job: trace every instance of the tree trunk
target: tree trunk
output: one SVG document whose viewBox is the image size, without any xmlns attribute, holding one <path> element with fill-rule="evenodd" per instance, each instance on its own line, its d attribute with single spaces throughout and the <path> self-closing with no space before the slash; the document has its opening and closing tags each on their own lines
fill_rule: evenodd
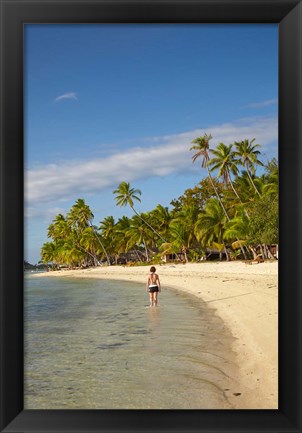
<svg viewBox="0 0 302 433">
<path fill-rule="evenodd" d="M 135 251 L 138 261 L 140 261 L 140 256 L 139 258 L 138 252 L 135 248 L 134 251 Z"/>
<path fill-rule="evenodd" d="M 223 210 L 228 221 L 230 221 L 230 219 L 224 206 L 219 195 L 215 186 L 211 175 L 210 172 L 209 168 L 207 166 L 208 175 L 213 188 L 217 198 Z M 240 249 L 244 256 L 245 258 L 245 253 L 243 248 L 240 244 Z M 238 241 L 239 241 L 238 237 L 237 240 Z"/>
<path fill-rule="evenodd" d="M 94 267 L 97 267 L 97 262 L 98 262 L 95 254 L 95 250 L 93 247 L 92 253 L 94 257 L 93 261 L 94 259 Z"/>
<path fill-rule="evenodd" d="M 79 251 L 82 251 L 90 256 L 94 259 L 96 259 L 98 264 L 100 264 L 100 263 L 96 256 L 92 255 L 91 253 L 80 246 L 81 245 L 75 244 Z"/>
<path fill-rule="evenodd" d="M 187 249 L 188 248 L 184 247 L 182 249 L 185 259 L 186 263 L 190 262 L 189 261 L 187 255 Z"/>
<path fill-rule="evenodd" d="M 107 253 L 106 249 L 105 249 L 103 244 L 99 238 L 99 237 L 93 228 L 93 231 L 98 241 L 101 246 L 106 257 L 107 263 L 109 267 L 111 264 L 109 257 Z"/>
<path fill-rule="evenodd" d="M 106 249 L 105 249 L 103 244 L 99 238 L 99 237 L 96 232 L 91 222 L 89 221 L 85 218 L 86 221 L 89 227 L 90 226 L 93 230 L 93 232 L 96 238 L 101 246 L 106 257 L 107 263 L 109 267 L 111 265 L 109 257 L 107 253 Z"/>
<path fill-rule="evenodd" d="M 262 256 L 263 260 L 264 259 L 266 258 L 264 252 L 262 244 L 259 244 L 260 249 Z"/>
<path fill-rule="evenodd" d="M 146 245 L 144 238 L 143 239 L 143 244 L 145 249 L 146 257 L 146 261 L 149 262 L 149 257 Z"/>
<path fill-rule="evenodd" d="M 260 198 L 261 196 L 261 195 L 256 187 L 256 186 L 253 181 L 250 174 L 247 164 L 245 165 L 248 175 L 249 179 L 256 192 L 259 196 Z"/>
<path fill-rule="evenodd" d="M 267 244 L 265 244 L 266 249 L 267 253 L 268 260 L 269 259 L 275 259 L 275 258 L 271 252 Z"/>
<path fill-rule="evenodd" d="M 136 215 L 153 231 L 160 239 L 166 243 L 168 242 L 152 227 L 147 221 L 143 219 L 139 213 L 135 210 L 133 206 L 131 206 L 131 208 Z M 176 257 L 179 259 L 178 255 L 176 253 Z"/>
<path fill-rule="evenodd" d="M 262 245 L 264 253 L 264 258 L 267 259 L 269 258 L 268 253 L 268 249 L 266 244 L 264 244 Z"/>
<path fill-rule="evenodd" d="M 232 189 L 234 193 L 242 205 L 243 205 L 243 203 L 236 190 L 234 186 L 230 175 L 229 170 L 227 170 L 228 176 L 228 178 L 230 182 Z M 244 206 L 244 211 L 248 219 L 250 219 L 249 215 L 247 211 Z"/>
<path fill-rule="evenodd" d="M 168 242 L 151 226 L 145 219 L 144 220 L 141 216 L 135 209 L 135 208 L 131 206 L 131 208 L 136 215 L 153 231 L 159 238 L 165 242 Z"/>
<path fill-rule="evenodd" d="M 252 252 L 253 256 L 253 259 L 256 259 L 257 255 L 257 254 L 254 248 L 250 246 L 251 247 L 249 247 Z"/>
<path fill-rule="evenodd" d="M 224 243 L 223 242 L 224 248 L 224 249 L 226 256 L 226 260 L 229 261 L 230 261 L 230 256 Z"/>
<path fill-rule="evenodd" d="M 213 188 L 217 198 L 223 210 L 228 221 L 230 221 L 230 219 L 223 204 L 219 195 L 215 186 L 211 175 L 210 172 L 209 168 L 207 166 L 208 175 L 210 179 L 211 184 Z"/>
<path fill-rule="evenodd" d="M 249 256 L 249 251 L 248 247 L 246 247 L 246 252 L 245 251 L 244 245 L 243 248 L 244 259 L 247 260 Z M 246 255 L 246 253 L 247 252 L 248 255 Z"/>
</svg>

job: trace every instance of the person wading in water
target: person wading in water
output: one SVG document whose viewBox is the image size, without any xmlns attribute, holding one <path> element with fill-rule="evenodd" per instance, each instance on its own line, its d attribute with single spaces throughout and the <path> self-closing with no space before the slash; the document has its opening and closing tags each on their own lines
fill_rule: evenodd
<svg viewBox="0 0 302 433">
<path fill-rule="evenodd" d="M 146 291 L 149 292 L 150 298 L 150 306 L 157 306 L 158 302 L 158 293 L 161 289 L 160 288 L 160 284 L 159 277 L 156 273 L 156 269 L 153 265 L 150 269 L 150 273 L 148 276 L 146 287 Z"/>
</svg>

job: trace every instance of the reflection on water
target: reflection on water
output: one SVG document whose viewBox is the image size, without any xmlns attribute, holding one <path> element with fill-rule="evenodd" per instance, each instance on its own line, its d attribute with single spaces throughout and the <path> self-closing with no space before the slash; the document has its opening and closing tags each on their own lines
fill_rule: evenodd
<svg viewBox="0 0 302 433">
<path fill-rule="evenodd" d="M 159 299 L 159 307 L 148 308 L 148 296 L 144 290 L 144 286 L 136 283 L 125 282 L 63 278 L 41 278 L 28 276 L 25 280 L 25 409 L 111 409 L 115 408 L 134 409 L 200 409 L 231 408 L 230 404 L 226 398 L 224 391 L 236 383 L 237 367 L 234 363 L 234 354 L 230 349 L 233 339 L 221 320 L 202 301 L 173 290 L 162 289 Z"/>
</svg>

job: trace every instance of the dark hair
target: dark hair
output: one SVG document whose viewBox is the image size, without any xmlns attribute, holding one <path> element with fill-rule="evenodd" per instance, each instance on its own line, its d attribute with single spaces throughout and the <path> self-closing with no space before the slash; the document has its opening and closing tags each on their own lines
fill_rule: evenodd
<svg viewBox="0 0 302 433">
<path fill-rule="evenodd" d="M 150 269 L 150 272 L 154 273 L 156 270 L 156 269 L 153 265 Z"/>
</svg>

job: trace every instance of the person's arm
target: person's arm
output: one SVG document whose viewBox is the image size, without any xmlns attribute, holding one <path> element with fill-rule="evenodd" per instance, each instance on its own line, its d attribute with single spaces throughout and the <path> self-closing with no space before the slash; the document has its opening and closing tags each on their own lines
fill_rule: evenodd
<svg viewBox="0 0 302 433">
<path fill-rule="evenodd" d="M 150 278 L 148 275 L 146 286 L 146 291 L 148 291 L 149 283 Z"/>
</svg>

